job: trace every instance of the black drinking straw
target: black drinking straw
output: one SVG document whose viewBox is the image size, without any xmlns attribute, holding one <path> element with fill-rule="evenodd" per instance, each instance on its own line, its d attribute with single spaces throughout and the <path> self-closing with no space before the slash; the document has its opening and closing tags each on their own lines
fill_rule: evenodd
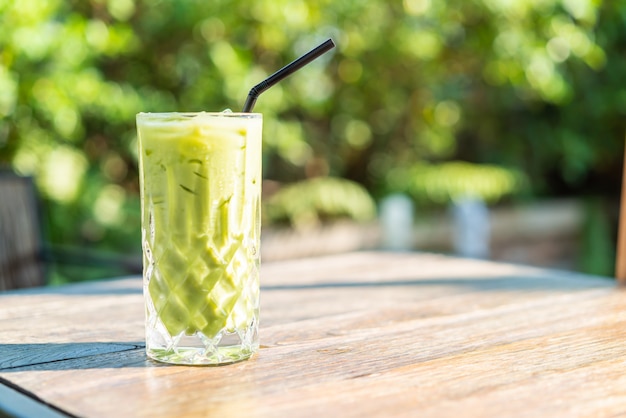
<svg viewBox="0 0 626 418">
<path fill-rule="evenodd" d="M 335 45 L 331 38 L 318 46 L 304 55 L 285 66 L 258 84 L 251 88 L 243 108 L 242 112 L 247 113 L 251 112 L 259 95 L 266 90 L 275 84 L 314 60 L 331 49 L 335 47 Z"/>
</svg>

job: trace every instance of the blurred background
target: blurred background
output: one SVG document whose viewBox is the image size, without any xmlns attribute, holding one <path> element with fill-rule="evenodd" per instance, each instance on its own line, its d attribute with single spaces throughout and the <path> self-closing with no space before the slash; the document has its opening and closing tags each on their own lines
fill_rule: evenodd
<svg viewBox="0 0 626 418">
<path fill-rule="evenodd" d="M 135 114 L 139 112 L 240 110 L 250 88 L 279 68 L 331 36 L 338 47 L 263 94 L 254 109 L 264 114 L 264 261 L 351 249 L 386 248 L 441 252 L 612 275 L 626 125 L 626 0 L 369 0 L 365 1 L 325 0 L 0 0 L 0 166 L 16 174 L 34 177 L 41 214 L 42 240 L 52 248 L 81 248 L 107 255 L 139 256 L 141 252 Z M 47 272 L 51 284 L 117 274 L 115 262 L 92 269 L 56 261 Z M 5 192 L 0 203 L 12 198 Z"/>
</svg>

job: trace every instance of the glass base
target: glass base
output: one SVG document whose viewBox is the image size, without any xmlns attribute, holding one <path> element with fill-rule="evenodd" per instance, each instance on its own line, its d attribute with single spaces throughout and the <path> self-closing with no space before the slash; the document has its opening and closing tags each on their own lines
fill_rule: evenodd
<svg viewBox="0 0 626 418">
<path fill-rule="evenodd" d="M 202 349 L 194 347 L 180 347 L 176 349 L 157 349 L 147 350 L 148 357 L 157 361 L 170 364 L 183 365 L 200 365 L 213 366 L 230 364 L 245 360 L 251 357 L 256 351 L 255 349 L 245 350 L 238 346 L 222 347 L 209 353 Z"/>
<path fill-rule="evenodd" d="M 182 365 L 221 365 L 230 364 L 248 359 L 259 349 L 255 324 L 246 332 L 224 333 L 211 339 L 198 332 L 191 336 L 182 335 L 174 338 L 167 344 L 160 344 L 156 341 L 148 341 L 146 352 L 148 357 L 159 362 Z"/>
</svg>

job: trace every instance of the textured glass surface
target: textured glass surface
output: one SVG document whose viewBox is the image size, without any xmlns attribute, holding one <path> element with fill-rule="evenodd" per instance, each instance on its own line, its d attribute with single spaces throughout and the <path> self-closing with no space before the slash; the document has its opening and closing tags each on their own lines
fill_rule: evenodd
<svg viewBox="0 0 626 418">
<path fill-rule="evenodd" d="M 201 281 L 197 282 L 197 270 L 216 271 L 214 264 L 207 266 L 199 255 L 190 263 L 188 268 L 170 276 L 161 272 L 157 263 L 149 258 L 145 275 L 147 352 L 150 357 L 165 362 L 181 364 L 213 364 L 228 363 L 246 359 L 258 349 L 259 280 L 258 269 L 258 262 L 249 263 L 246 255 L 237 255 L 246 251 L 243 247 L 229 259 L 223 260 L 223 269 L 217 269 L 219 275 L 213 282 L 211 287 Z M 144 243 L 147 255 L 152 253 L 147 239 Z M 163 259 L 163 263 L 170 263 L 168 259 Z M 174 249 L 170 254 L 178 254 Z"/>
<path fill-rule="evenodd" d="M 197 114 L 139 114 L 138 119 L 142 208 L 142 242 L 144 258 L 144 292 L 146 304 L 146 347 L 148 356 L 159 361 L 178 364 L 224 364 L 246 359 L 258 349 L 261 152 L 261 116 L 210 114 Z"/>
</svg>

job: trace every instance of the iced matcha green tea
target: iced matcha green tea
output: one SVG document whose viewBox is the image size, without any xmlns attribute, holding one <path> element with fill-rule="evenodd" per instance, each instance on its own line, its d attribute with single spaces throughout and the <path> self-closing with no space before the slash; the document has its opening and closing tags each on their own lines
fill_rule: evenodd
<svg viewBox="0 0 626 418">
<path fill-rule="evenodd" d="M 261 145 L 262 115 L 253 113 L 141 113 L 137 115 L 142 213 L 142 240 L 144 259 L 144 291 L 146 307 L 146 348 L 148 356 L 159 361 L 180 364 L 219 364 L 236 362 L 250 357 L 258 348 L 260 213 L 261 181 Z"/>
</svg>

